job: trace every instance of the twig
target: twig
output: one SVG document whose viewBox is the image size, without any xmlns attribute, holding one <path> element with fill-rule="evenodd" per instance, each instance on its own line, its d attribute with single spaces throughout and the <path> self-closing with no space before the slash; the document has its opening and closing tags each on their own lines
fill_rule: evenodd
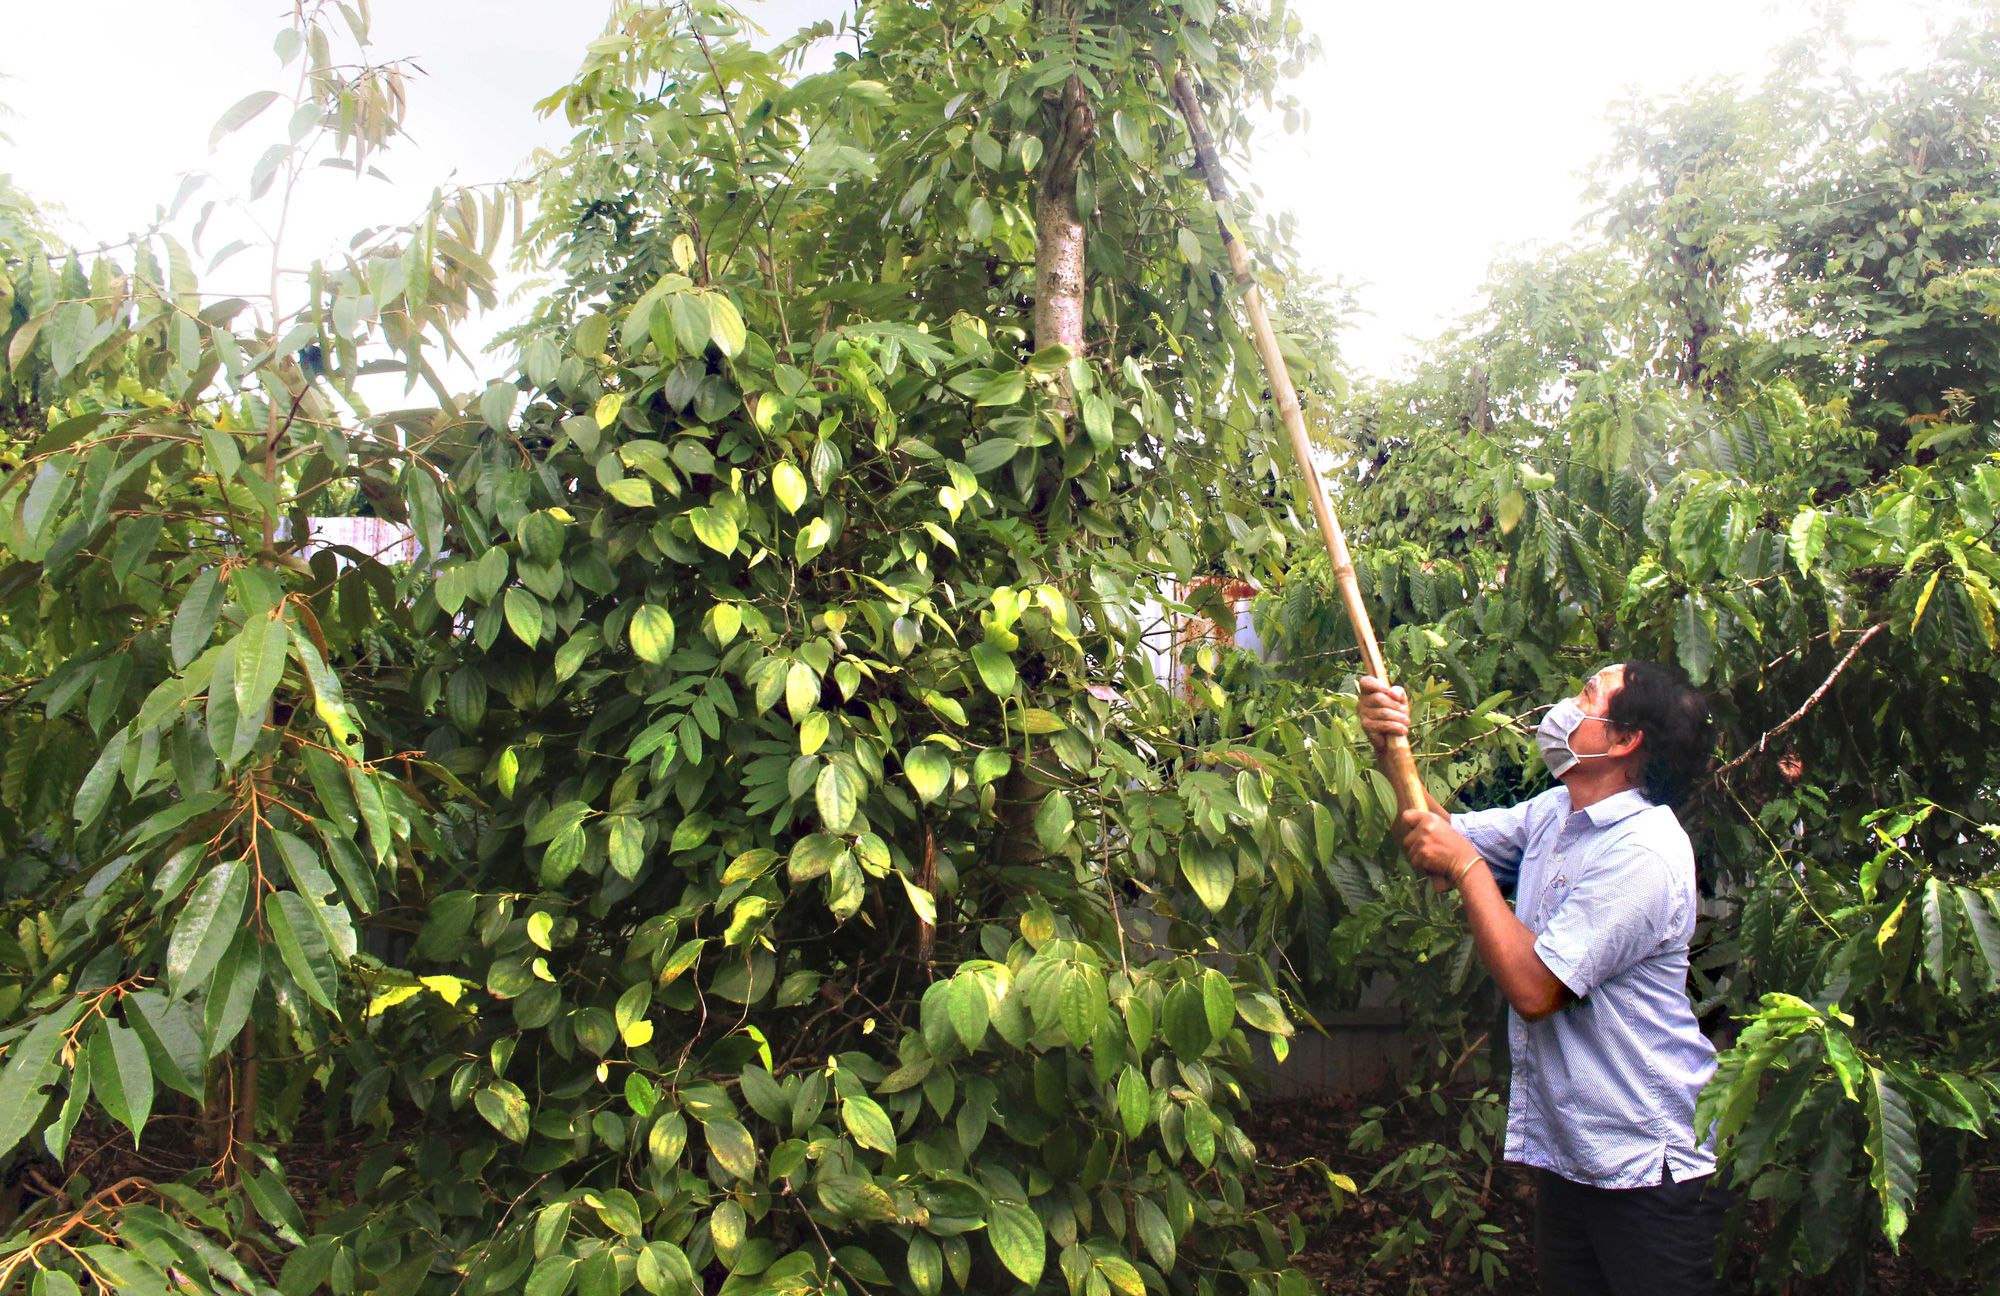
<svg viewBox="0 0 2000 1296">
<path fill-rule="evenodd" d="M 1886 627 L 1886 623 L 1876 623 L 1865 630 L 1824 680 L 1790 716 L 1773 728 L 1765 732 L 1751 747 L 1716 771 L 1712 781 L 1717 782 L 1752 758 L 1765 752 L 1771 740 L 1785 733 L 1806 715 L 1821 700 L 1844 670 L 1867 643 Z"/>
</svg>

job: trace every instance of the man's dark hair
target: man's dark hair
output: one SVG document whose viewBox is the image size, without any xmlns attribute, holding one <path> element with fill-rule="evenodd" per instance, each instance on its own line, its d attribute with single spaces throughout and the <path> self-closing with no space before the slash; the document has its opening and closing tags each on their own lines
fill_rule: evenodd
<svg viewBox="0 0 2000 1296">
<path fill-rule="evenodd" d="M 1707 700 L 1678 668 L 1648 661 L 1625 661 L 1622 684 L 1609 702 L 1606 719 L 1620 728 L 1642 733 L 1642 782 L 1644 794 L 1656 804 L 1679 806 L 1707 771 L 1712 753 L 1711 718 Z"/>
</svg>

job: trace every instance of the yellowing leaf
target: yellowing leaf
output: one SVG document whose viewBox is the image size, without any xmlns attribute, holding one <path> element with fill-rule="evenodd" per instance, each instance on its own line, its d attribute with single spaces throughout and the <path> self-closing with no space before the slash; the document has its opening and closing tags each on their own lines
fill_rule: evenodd
<svg viewBox="0 0 2000 1296">
<path fill-rule="evenodd" d="M 792 461 L 786 459 L 774 466 L 771 473 L 771 484 L 774 497 L 787 514 L 795 514 L 803 504 L 807 493 L 807 483 L 803 473 Z"/>
<path fill-rule="evenodd" d="M 744 322 L 734 302 L 721 293 L 704 293 L 703 299 L 709 313 L 711 338 L 725 356 L 734 356 L 741 351 L 747 339 Z"/>
<path fill-rule="evenodd" d="M 673 650 L 675 639 L 675 627 L 672 617 L 665 608 L 652 604 L 644 604 L 634 613 L 628 628 L 628 636 L 635 652 L 642 660 L 656 665 L 663 663 Z"/>
</svg>

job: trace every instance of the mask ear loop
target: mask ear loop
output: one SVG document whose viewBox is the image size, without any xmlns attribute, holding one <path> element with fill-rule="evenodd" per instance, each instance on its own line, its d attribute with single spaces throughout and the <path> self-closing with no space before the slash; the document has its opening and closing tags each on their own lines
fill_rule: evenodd
<svg viewBox="0 0 2000 1296">
<path fill-rule="evenodd" d="M 1621 727 L 1607 717 L 1591 715 L 1583 712 L 1577 723 L 1565 737 L 1573 737 L 1576 727 L 1580 727 L 1581 723 L 1586 720 L 1594 720 L 1613 725 L 1614 728 Z M 1614 754 L 1609 752 L 1595 753 L 1577 753 L 1572 746 L 1569 753 L 1574 760 L 1581 761 L 1586 759 L 1607 758 Z"/>
</svg>

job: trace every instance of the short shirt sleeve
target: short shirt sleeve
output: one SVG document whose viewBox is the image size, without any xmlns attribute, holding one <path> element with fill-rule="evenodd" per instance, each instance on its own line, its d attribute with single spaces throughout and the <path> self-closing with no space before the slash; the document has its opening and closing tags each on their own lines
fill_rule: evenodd
<svg viewBox="0 0 2000 1296">
<path fill-rule="evenodd" d="M 1536 799 L 1510 806 L 1452 814 L 1451 821 L 1453 828 L 1468 839 L 1480 853 L 1503 891 L 1512 890 L 1517 883 L 1521 861 L 1529 840 L 1529 818 Z"/>
<path fill-rule="evenodd" d="M 1668 935 L 1676 910 L 1670 866 L 1657 852 L 1642 846 L 1628 846 L 1603 856 L 1576 882 L 1536 939 L 1534 950 L 1545 965 L 1580 1000 L 1606 981 L 1630 968 L 1652 953 Z"/>
</svg>

